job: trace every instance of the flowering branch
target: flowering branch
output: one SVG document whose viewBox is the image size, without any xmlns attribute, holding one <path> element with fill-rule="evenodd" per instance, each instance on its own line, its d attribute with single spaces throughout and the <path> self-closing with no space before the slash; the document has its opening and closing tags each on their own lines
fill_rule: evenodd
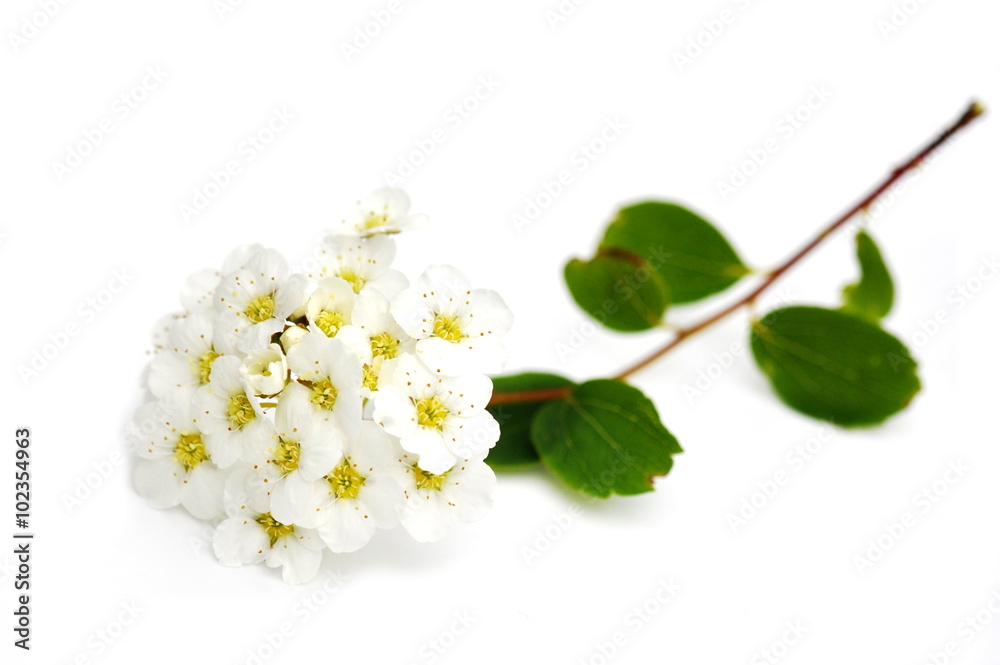
<svg viewBox="0 0 1000 665">
<path fill-rule="evenodd" d="M 674 349 L 687 339 L 719 322 L 738 310 L 751 305 L 768 289 L 793 267 L 806 257 L 829 236 L 855 216 L 865 211 L 906 174 L 916 168 L 929 156 L 940 148 L 952 137 L 984 113 L 984 107 L 977 102 L 973 102 L 954 123 L 910 158 L 892 171 L 889 176 L 876 186 L 856 204 L 826 226 L 813 238 L 776 268 L 769 272 L 767 277 L 747 295 L 695 324 L 675 330 L 673 337 L 663 346 L 616 375 L 615 379 L 624 380 L 647 367 Z M 569 396 L 573 387 L 558 387 L 539 390 L 494 392 L 490 406 L 531 402 L 541 402 L 554 400 Z"/>
</svg>

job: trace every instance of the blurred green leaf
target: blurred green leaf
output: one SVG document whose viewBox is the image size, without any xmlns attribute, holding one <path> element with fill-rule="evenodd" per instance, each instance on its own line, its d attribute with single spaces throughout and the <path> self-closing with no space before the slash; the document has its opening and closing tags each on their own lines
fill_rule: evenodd
<svg viewBox="0 0 1000 665">
<path fill-rule="evenodd" d="M 566 265 L 565 274 L 567 285 L 576 302 L 591 316 L 610 329 L 626 332 L 644 331 L 659 326 L 669 305 L 669 293 L 663 278 L 656 272 L 650 269 L 643 258 L 620 251 L 610 251 L 589 261 L 573 260 Z"/>
<path fill-rule="evenodd" d="M 783 401 L 802 413 L 843 426 L 860 426 L 877 424 L 906 407 L 920 389 L 916 363 L 903 343 L 868 320 L 839 311 L 814 307 L 796 306 L 776 310 L 753 322 L 750 341 L 755 359 Z"/>
<path fill-rule="evenodd" d="M 551 402 L 539 410 L 532 425 L 532 438 L 545 465 L 570 486 L 593 496 L 605 498 L 612 494 L 631 495 L 652 491 L 654 477 L 666 475 L 672 467 L 672 456 L 683 451 L 678 442 L 661 422 L 655 406 L 640 390 L 616 380 L 602 379 L 578 385 L 568 397 Z"/>
<path fill-rule="evenodd" d="M 845 286 L 843 290 L 843 311 L 863 317 L 877 323 L 889 313 L 893 305 L 894 295 L 893 281 L 879 249 L 870 235 L 860 230 L 856 237 L 856 252 L 861 271 L 861 275 L 858 282 Z"/>
<path fill-rule="evenodd" d="M 675 204 L 655 201 L 641 203 L 622 208 L 609 226 L 600 246 L 601 251 L 622 250 L 646 260 L 646 266 L 656 271 L 663 279 L 673 304 L 693 302 L 725 290 L 750 272 L 726 239 L 711 223 L 687 209 Z"/>
</svg>

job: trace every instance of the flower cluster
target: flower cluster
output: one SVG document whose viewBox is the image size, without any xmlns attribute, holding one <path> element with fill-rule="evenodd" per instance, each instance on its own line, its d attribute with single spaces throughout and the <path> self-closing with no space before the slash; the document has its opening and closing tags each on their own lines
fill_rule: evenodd
<svg viewBox="0 0 1000 665">
<path fill-rule="evenodd" d="M 287 583 L 307 582 L 318 571 L 324 551 L 353 552 L 367 544 L 377 529 L 401 525 L 419 542 L 438 540 L 454 522 L 476 521 L 489 510 L 496 477 L 483 460 L 499 436 L 499 426 L 486 410 L 493 388 L 487 374 L 501 371 L 507 356 L 501 340 L 513 322 L 509 309 L 494 291 L 472 288 L 461 272 L 449 266 L 432 266 L 412 284 L 391 266 L 395 253 L 394 234 L 426 223 L 424 216 L 410 214 L 408 197 L 397 189 L 382 189 L 362 201 L 325 239 L 315 271 L 291 275 L 287 262 L 276 250 L 253 246 L 237 249 L 218 271 L 199 272 L 189 279 L 180 295 L 184 310 L 157 325 L 155 354 L 148 371 L 149 401 L 138 410 L 131 428 L 140 459 L 135 474 L 136 489 L 157 509 L 181 505 L 196 517 L 216 524 L 214 551 L 227 567 L 262 562 L 281 569 Z"/>
</svg>

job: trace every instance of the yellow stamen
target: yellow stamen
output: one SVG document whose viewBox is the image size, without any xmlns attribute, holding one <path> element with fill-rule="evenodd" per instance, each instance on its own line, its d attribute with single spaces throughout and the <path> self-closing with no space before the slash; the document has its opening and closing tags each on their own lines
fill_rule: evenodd
<svg viewBox="0 0 1000 665">
<path fill-rule="evenodd" d="M 444 422 L 450 412 L 436 395 L 418 401 L 416 405 L 417 413 L 417 420 L 419 425 L 434 429 L 443 429 Z"/>
<path fill-rule="evenodd" d="M 206 451 L 204 443 L 199 433 L 182 433 L 179 437 L 174 450 L 174 460 L 179 463 L 189 472 L 201 463 L 205 461 L 210 461 L 210 457 Z"/>
<path fill-rule="evenodd" d="M 339 499 L 356 499 L 359 495 L 362 486 L 365 484 L 366 478 L 356 471 L 348 459 L 344 458 L 338 466 L 325 477 L 330 486 L 335 497 Z"/>
</svg>

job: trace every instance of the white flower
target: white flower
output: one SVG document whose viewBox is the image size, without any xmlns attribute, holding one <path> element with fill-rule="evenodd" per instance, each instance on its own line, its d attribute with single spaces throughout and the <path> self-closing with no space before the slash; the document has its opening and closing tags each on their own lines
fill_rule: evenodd
<svg viewBox="0 0 1000 665">
<path fill-rule="evenodd" d="M 237 248 L 228 255 L 223 264 L 221 271 L 206 269 L 193 274 L 187 279 L 180 293 L 180 299 L 187 313 L 192 314 L 212 314 L 214 294 L 223 276 L 245 268 L 247 262 L 251 257 L 264 249 L 261 245 L 248 245 Z"/>
<path fill-rule="evenodd" d="M 378 425 L 366 420 L 359 436 L 345 443 L 343 457 L 329 467 L 324 477 L 318 484 L 310 517 L 306 518 L 308 525 L 317 527 L 318 534 L 333 552 L 353 552 L 367 544 L 377 528 L 390 528 L 397 525 L 407 500 L 395 471 L 397 445 Z"/>
<path fill-rule="evenodd" d="M 316 412 L 301 400 L 289 399 L 287 392 L 279 401 L 275 417 L 278 436 L 273 446 L 262 459 L 253 465 L 256 471 L 249 479 L 251 488 L 270 497 L 270 512 L 277 521 L 306 525 L 304 519 L 316 520 L 313 508 L 317 481 L 323 483 L 322 479 L 343 455 L 343 442 L 339 438 L 324 436 L 318 425 Z"/>
<path fill-rule="evenodd" d="M 236 349 L 226 346 L 226 338 L 221 335 L 217 343 L 213 318 L 200 313 L 176 320 L 171 328 L 167 342 L 151 363 L 148 381 L 151 392 L 160 399 L 166 399 L 184 394 L 189 400 L 194 390 L 209 382 L 211 370 L 215 360 L 225 353 L 232 353 Z"/>
<path fill-rule="evenodd" d="M 131 430 L 137 435 L 137 452 L 141 458 L 135 470 L 134 480 L 137 491 L 155 508 L 164 509 L 182 505 L 195 517 L 208 520 L 224 517 L 222 498 L 226 474 L 213 463 L 207 451 L 203 435 L 194 417 L 190 401 L 146 403 L 136 411 Z"/>
<path fill-rule="evenodd" d="M 151 337 L 154 353 L 159 354 L 163 349 L 168 348 L 171 331 L 177 323 L 185 318 L 183 313 L 176 313 L 176 312 L 161 317 L 154 325 L 151 333 Z"/>
<path fill-rule="evenodd" d="M 284 581 L 290 584 L 298 584 L 307 582 L 314 577 L 321 563 L 323 543 L 312 530 L 297 525 L 282 523 L 275 519 L 269 510 L 266 499 L 255 493 L 246 491 L 249 472 L 245 468 L 232 473 L 226 484 L 225 502 L 228 518 L 221 522 L 216 530 L 213 546 L 214 552 L 223 565 L 231 567 L 264 562 L 270 567 L 281 567 Z"/>
<path fill-rule="evenodd" d="M 243 361 L 240 371 L 245 383 L 256 396 L 274 396 L 281 392 L 288 381 L 288 366 L 281 345 L 273 343 L 267 347 L 251 353 Z"/>
<path fill-rule="evenodd" d="M 222 278 L 222 273 L 212 269 L 206 269 L 193 274 L 187 279 L 180 293 L 180 299 L 185 311 L 191 314 L 212 314 L 214 294 Z"/>
<path fill-rule="evenodd" d="M 376 190 L 357 203 L 357 207 L 348 212 L 335 228 L 329 232 L 333 235 L 360 236 L 365 237 L 377 234 L 391 234 L 424 226 L 427 222 L 427 217 L 422 214 L 409 214 L 410 200 L 407 194 L 400 189 L 386 187 Z"/>
<path fill-rule="evenodd" d="M 317 289 L 308 299 L 305 309 L 305 315 L 309 323 L 310 330 L 323 333 L 328 337 L 335 337 L 342 327 L 350 323 L 356 296 L 350 284 L 339 278 L 328 278 L 320 282 Z"/>
<path fill-rule="evenodd" d="M 469 523 L 480 519 L 488 513 L 492 506 L 492 495 L 496 485 L 495 473 L 482 459 L 476 458 L 461 459 L 452 469 L 439 474 L 431 473 L 401 454 L 398 459 L 404 473 L 404 479 L 407 496 L 407 508 L 401 520 L 402 525 L 413 538 L 420 542 L 430 542 L 440 539 L 455 522 Z"/>
<path fill-rule="evenodd" d="M 239 460 L 248 461 L 257 458 L 267 449 L 274 435 L 272 422 L 264 416 L 259 407 L 248 393 L 240 373 L 241 360 L 234 356 L 224 356 L 214 361 L 209 383 L 198 390 L 194 399 L 195 408 L 200 426 L 205 435 L 209 453 L 219 468 L 228 468 Z"/>
<path fill-rule="evenodd" d="M 508 356 L 501 340 L 512 325 L 512 314 L 502 299 L 495 291 L 483 289 L 471 289 L 467 280 L 461 272 L 451 266 L 432 266 L 426 270 L 413 287 L 402 292 L 392 302 L 392 313 L 402 328 L 411 336 L 417 339 L 416 352 L 429 367 L 448 375 L 456 375 L 468 373 L 496 373 L 502 371 Z"/>
<path fill-rule="evenodd" d="M 391 315 L 388 301 L 384 295 L 377 291 L 367 290 L 358 296 L 352 314 L 351 325 L 343 327 L 338 333 L 338 337 L 357 354 L 363 365 L 363 378 L 362 395 L 368 399 L 379 388 L 381 372 L 384 361 L 394 359 L 404 354 L 413 353 L 415 341 L 406 334 Z"/>
<path fill-rule="evenodd" d="M 293 346 L 305 336 L 308 334 L 308 330 L 298 325 L 294 325 L 287 328 L 280 337 L 280 342 L 285 353 L 287 354 L 291 348 Z"/>
<path fill-rule="evenodd" d="M 288 276 L 287 261 L 276 250 L 262 250 L 252 256 L 246 263 L 244 267 L 224 276 L 215 292 L 215 308 L 219 318 L 217 324 L 222 332 L 233 337 L 235 345 L 242 351 L 247 352 L 266 346 L 272 335 L 283 331 L 287 317 L 302 305 L 308 279 L 301 275 Z"/>
<path fill-rule="evenodd" d="M 326 238 L 313 274 L 291 274 L 282 254 L 255 244 L 237 248 L 218 269 L 191 274 L 180 292 L 184 311 L 159 320 L 154 335 L 155 354 L 144 378 L 155 400 L 138 409 L 127 434 L 139 457 L 134 479 L 138 492 L 157 508 L 183 506 L 196 517 L 217 523 L 213 548 L 222 565 L 231 566 L 259 563 L 281 568 L 286 583 L 305 583 L 317 573 L 325 549 L 341 554 L 365 547 L 377 529 L 403 526 L 418 541 L 438 540 L 454 523 L 477 520 L 489 510 L 496 478 L 483 460 L 499 438 L 499 425 L 486 409 L 494 386 L 486 374 L 501 370 L 507 357 L 501 340 L 511 326 L 511 314 L 496 292 L 471 288 L 461 272 L 446 266 L 430 267 L 411 289 L 405 275 L 391 268 L 397 250 L 393 234 L 425 224 L 427 217 L 410 213 L 410 199 L 400 189 L 382 188 L 361 201 Z"/>
<path fill-rule="evenodd" d="M 492 391 L 492 381 L 484 375 L 453 377 L 442 376 L 430 370 L 412 356 L 401 356 L 386 370 L 391 374 L 374 398 L 375 405 L 373 418 L 390 434 L 399 438 L 401 446 L 407 451 L 417 455 L 422 468 L 433 473 L 441 473 L 449 469 L 461 458 L 483 455 L 496 444 L 500 434 L 499 425 L 486 410 Z"/>
<path fill-rule="evenodd" d="M 319 280 L 333 277 L 342 279 L 349 283 L 356 294 L 368 289 L 375 289 L 390 299 L 408 286 L 408 281 L 403 274 L 390 268 L 395 256 L 396 250 L 395 241 L 390 237 L 382 235 L 363 239 L 346 236 L 332 236 L 327 238 L 321 251 L 320 266 L 317 273 L 308 275 Z"/>
<path fill-rule="evenodd" d="M 355 355 L 340 341 L 315 332 L 306 335 L 291 348 L 287 356 L 289 366 L 298 380 L 285 388 L 281 401 L 298 400 L 317 416 L 316 424 L 321 436 L 328 437 L 350 438 L 356 436 L 360 428 L 362 413 L 360 390 L 362 375 L 361 364 Z"/>
</svg>

